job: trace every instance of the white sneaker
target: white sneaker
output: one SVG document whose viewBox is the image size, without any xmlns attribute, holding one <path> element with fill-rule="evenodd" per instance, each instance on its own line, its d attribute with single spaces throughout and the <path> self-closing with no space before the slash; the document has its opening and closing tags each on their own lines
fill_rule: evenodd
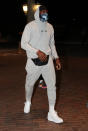
<svg viewBox="0 0 88 131">
<path fill-rule="evenodd" d="M 57 114 L 58 113 L 54 111 L 52 112 L 48 112 L 48 120 L 56 123 L 63 123 L 63 119 L 58 116 Z"/>
<path fill-rule="evenodd" d="M 24 113 L 29 113 L 30 111 L 30 107 L 31 103 L 28 101 L 26 101 L 25 104 L 24 109 Z"/>
</svg>

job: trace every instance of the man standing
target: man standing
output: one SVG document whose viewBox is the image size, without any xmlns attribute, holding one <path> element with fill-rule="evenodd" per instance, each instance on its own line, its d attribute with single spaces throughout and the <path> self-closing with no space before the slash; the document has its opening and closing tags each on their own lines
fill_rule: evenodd
<svg viewBox="0 0 88 131">
<path fill-rule="evenodd" d="M 27 55 L 27 59 L 26 68 L 27 73 L 25 86 L 26 100 L 24 108 L 24 113 L 28 113 L 30 112 L 31 100 L 33 91 L 33 87 L 35 83 L 38 79 L 41 74 L 42 74 L 43 77 L 48 88 L 47 87 L 47 91 L 49 106 L 49 110 L 47 118 L 50 121 L 57 123 L 63 123 L 63 119 L 59 117 L 57 113 L 54 108 L 55 108 L 56 98 L 56 85 L 55 87 L 56 82 L 56 78 L 54 66 L 53 61 L 53 57 L 56 61 L 56 68 L 59 69 L 61 68 L 61 63 L 60 65 L 59 57 L 57 54 L 55 46 L 54 35 L 54 30 L 52 25 L 47 22 L 48 18 L 48 12 L 45 6 L 41 5 L 36 11 L 34 15 L 35 18 L 36 19 L 26 25 L 22 35 L 21 42 L 21 48 L 25 50 L 26 50 Z"/>
</svg>

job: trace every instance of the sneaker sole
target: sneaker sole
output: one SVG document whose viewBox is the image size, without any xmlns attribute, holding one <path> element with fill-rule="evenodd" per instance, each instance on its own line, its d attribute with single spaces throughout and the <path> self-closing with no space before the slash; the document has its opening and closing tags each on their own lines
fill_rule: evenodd
<svg viewBox="0 0 88 131">
<path fill-rule="evenodd" d="M 53 117 L 48 116 L 47 120 L 48 118 L 48 122 L 49 121 L 60 124 L 63 123 L 63 119 L 62 121 L 58 121 L 58 122 L 53 119 L 51 118 Z"/>
</svg>

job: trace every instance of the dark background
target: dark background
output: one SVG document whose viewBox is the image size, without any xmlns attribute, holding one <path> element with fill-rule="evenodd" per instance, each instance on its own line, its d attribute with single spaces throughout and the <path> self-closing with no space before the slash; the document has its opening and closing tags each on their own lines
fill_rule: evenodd
<svg viewBox="0 0 88 131">
<path fill-rule="evenodd" d="M 83 35 L 86 34 L 88 26 L 88 12 L 87 3 L 83 1 L 82 2 L 72 1 L 71 2 L 65 1 L 67 2 L 63 1 L 53 0 L 55 1 L 47 0 L 35 0 L 35 3 L 38 3 L 46 5 L 48 9 L 49 17 L 49 22 L 54 25 L 55 31 L 55 32 L 57 36 L 54 37 L 59 38 L 60 41 L 65 40 L 72 39 L 72 41 L 74 40 L 75 36 L 74 36 L 76 33 L 76 37 L 78 33 L 78 38 L 76 39 L 80 41 L 81 36 L 79 35 Z M 4 1 L 0 2 L 0 31 L 2 34 L 2 36 L 6 36 L 9 34 L 13 35 L 15 38 L 15 35 L 18 40 L 19 38 L 19 32 L 22 32 L 26 23 L 27 23 L 27 19 L 22 9 L 22 5 L 25 3 L 27 3 L 27 0 L 21 1 L 23 0 L 15 0 L 11 1 L 7 0 L 9 1 Z M 73 36 L 74 38 L 72 38 Z"/>
</svg>

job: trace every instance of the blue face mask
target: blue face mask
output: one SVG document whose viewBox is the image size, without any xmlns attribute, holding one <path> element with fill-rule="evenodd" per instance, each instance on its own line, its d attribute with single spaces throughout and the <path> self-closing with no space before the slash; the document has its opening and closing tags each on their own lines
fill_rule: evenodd
<svg viewBox="0 0 88 131">
<path fill-rule="evenodd" d="M 40 19 L 42 22 L 46 22 L 48 19 L 48 14 L 46 13 L 44 13 L 40 15 Z"/>
</svg>

